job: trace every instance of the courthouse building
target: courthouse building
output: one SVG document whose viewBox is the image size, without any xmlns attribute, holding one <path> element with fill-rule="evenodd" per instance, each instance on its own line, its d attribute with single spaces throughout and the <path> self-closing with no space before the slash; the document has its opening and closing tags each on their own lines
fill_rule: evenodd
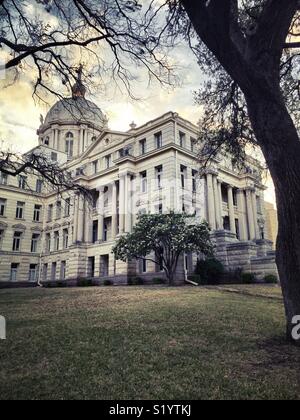
<svg viewBox="0 0 300 420">
<path fill-rule="evenodd" d="M 112 279 L 116 282 L 126 282 L 128 277 L 136 275 L 149 280 L 163 275 L 155 264 L 150 262 L 137 262 L 125 263 L 115 260 L 111 250 L 120 235 L 131 231 L 139 213 L 149 213 L 175 211 L 193 213 L 198 221 L 207 220 L 211 226 L 213 239 L 216 244 L 216 255 L 229 270 L 241 267 L 248 272 L 254 272 L 261 276 L 276 272 L 274 253 L 265 225 L 264 188 L 261 179 L 260 163 L 248 155 L 244 170 L 236 170 L 230 156 L 221 156 L 209 164 L 204 176 L 200 177 L 196 160 L 198 148 L 198 127 L 172 111 L 140 126 L 131 123 L 129 131 L 121 132 L 109 128 L 107 118 L 95 104 L 87 100 L 84 86 L 79 79 L 73 89 L 73 97 L 58 102 L 50 110 L 38 130 L 38 145 L 34 152 L 44 154 L 74 176 L 75 181 L 91 189 L 94 199 L 92 204 L 80 196 L 65 191 L 60 197 L 40 179 L 33 176 L 8 177 L 0 174 L 0 282 L 27 282 L 59 280 L 75 280 L 79 278 L 93 278 L 99 282 L 105 279 Z M 187 272 L 192 274 L 197 256 L 189 255 L 182 258 L 176 280 L 183 281 Z"/>
</svg>

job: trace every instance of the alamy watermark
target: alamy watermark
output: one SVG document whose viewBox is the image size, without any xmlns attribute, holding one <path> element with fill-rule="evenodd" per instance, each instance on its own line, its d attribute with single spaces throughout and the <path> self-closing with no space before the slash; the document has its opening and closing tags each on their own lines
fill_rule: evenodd
<svg viewBox="0 0 300 420">
<path fill-rule="evenodd" d="M 300 340 L 300 315 L 296 315 L 298 316 L 294 316 L 292 320 L 292 324 L 296 326 L 292 329 L 292 336 L 293 340 L 297 341 Z"/>
<path fill-rule="evenodd" d="M 0 316 L 0 340 L 5 340 L 6 338 L 6 319 L 2 316 Z"/>
</svg>

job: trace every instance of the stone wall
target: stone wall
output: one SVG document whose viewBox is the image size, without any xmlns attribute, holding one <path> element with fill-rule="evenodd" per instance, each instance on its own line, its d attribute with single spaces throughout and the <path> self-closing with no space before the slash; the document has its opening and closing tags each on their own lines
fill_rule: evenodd
<svg viewBox="0 0 300 420">
<path fill-rule="evenodd" d="M 212 239 L 215 244 L 216 248 L 215 252 L 216 256 L 223 264 L 228 271 L 234 271 L 235 269 L 242 268 L 244 272 L 254 273 L 259 280 L 264 278 L 266 275 L 273 274 L 278 277 L 278 272 L 276 264 L 276 253 L 272 249 L 273 243 L 268 240 L 262 240 L 239 242 L 231 232 L 225 231 L 217 231 L 212 235 Z"/>
</svg>

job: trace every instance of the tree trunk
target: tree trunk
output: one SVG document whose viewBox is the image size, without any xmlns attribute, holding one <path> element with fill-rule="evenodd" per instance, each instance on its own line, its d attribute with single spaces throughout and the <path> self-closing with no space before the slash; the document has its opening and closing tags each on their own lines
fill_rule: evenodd
<svg viewBox="0 0 300 420">
<path fill-rule="evenodd" d="M 166 274 L 168 282 L 169 287 L 170 286 L 174 285 L 174 278 L 175 270 L 172 268 L 170 268 L 166 270 Z"/>
<path fill-rule="evenodd" d="M 292 322 L 294 316 L 300 315 L 300 143 L 296 128 L 287 110 L 278 86 L 269 95 L 253 90 L 253 94 L 246 98 L 248 105 L 250 119 L 258 141 L 261 147 L 275 185 L 278 213 L 279 232 L 277 243 L 277 255 L 276 259 L 283 291 L 287 322 L 287 339 L 300 346 L 300 339 L 296 343 L 292 336 L 292 330 L 294 326 Z"/>
</svg>

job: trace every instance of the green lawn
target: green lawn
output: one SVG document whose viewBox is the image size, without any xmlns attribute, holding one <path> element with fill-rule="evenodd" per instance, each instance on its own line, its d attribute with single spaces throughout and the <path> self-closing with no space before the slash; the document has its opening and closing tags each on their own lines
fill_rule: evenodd
<svg viewBox="0 0 300 420">
<path fill-rule="evenodd" d="M 0 314 L 6 316 L 8 323 L 8 339 L 0 342 L 0 399 L 259 399 L 300 399 L 300 350 L 286 344 L 284 340 L 284 313 L 282 303 L 278 300 L 233 294 L 224 291 L 201 288 L 117 287 L 105 288 L 17 290 L 0 291 Z"/>
</svg>

